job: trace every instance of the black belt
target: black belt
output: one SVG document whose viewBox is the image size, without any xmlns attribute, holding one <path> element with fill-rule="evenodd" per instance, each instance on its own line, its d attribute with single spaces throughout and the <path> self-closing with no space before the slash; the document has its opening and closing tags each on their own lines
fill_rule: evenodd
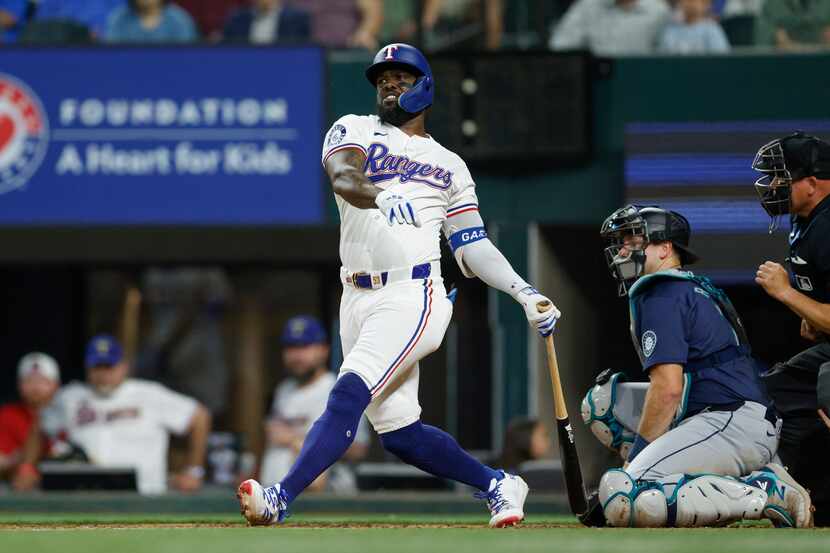
<svg viewBox="0 0 830 553">
<path fill-rule="evenodd" d="M 733 412 L 744 406 L 746 402 L 743 400 L 725 404 L 713 404 L 687 414 L 684 418 L 688 418 L 695 415 L 705 412 Z M 778 420 L 778 416 L 774 406 L 771 405 L 766 408 L 764 418 L 774 426 L 776 426 Z"/>
</svg>

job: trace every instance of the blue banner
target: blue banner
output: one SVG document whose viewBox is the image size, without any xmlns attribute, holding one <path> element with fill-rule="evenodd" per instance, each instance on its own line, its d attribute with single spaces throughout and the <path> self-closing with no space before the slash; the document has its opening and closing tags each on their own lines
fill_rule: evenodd
<svg viewBox="0 0 830 553">
<path fill-rule="evenodd" d="M 317 48 L 119 48 L 5 50 L 0 58 L 0 225 L 244 225 L 315 224 L 323 221 L 323 190 L 319 158 L 324 114 L 324 52 Z"/>
</svg>

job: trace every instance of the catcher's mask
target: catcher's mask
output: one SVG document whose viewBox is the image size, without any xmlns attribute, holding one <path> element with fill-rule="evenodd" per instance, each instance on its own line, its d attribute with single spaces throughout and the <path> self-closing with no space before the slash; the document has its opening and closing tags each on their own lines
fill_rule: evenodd
<svg viewBox="0 0 830 553">
<path fill-rule="evenodd" d="M 685 217 L 676 212 L 667 210 L 654 206 L 643 206 L 629 205 L 615 211 L 604 221 L 600 232 L 601 236 L 608 244 L 604 251 L 607 264 L 612 275 L 619 283 L 619 296 L 625 296 L 630 286 L 644 273 L 646 258 L 645 248 L 651 243 L 671 241 L 680 255 L 682 265 L 692 264 L 698 260 L 698 256 L 688 247 L 691 230 L 689 224 Z M 636 237 L 643 237 L 638 241 Z"/>
<path fill-rule="evenodd" d="M 769 229 L 772 233 L 778 226 L 780 216 L 790 213 L 791 187 L 793 183 L 810 176 L 826 179 L 830 179 L 830 145 L 816 137 L 797 132 L 782 138 L 776 139 L 762 146 L 756 154 L 752 167 L 763 175 L 755 181 L 754 185 L 762 206 L 771 218 Z"/>
</svg>

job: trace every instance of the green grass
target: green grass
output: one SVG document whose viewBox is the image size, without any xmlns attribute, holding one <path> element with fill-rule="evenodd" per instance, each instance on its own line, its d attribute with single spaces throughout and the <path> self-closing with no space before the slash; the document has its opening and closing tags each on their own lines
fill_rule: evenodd
<svg viewBox="0 0 830 553">
<path fill-rule="evenodd" d="M 452 518 L 430 515 L 296 515 L 285 527 L 245 528 L 238 516 L 206 515 L 150 516 L 146 515 L 18 514 L 0 513 L 0 551 L 28 553 L 124 553 L 141 552 L 164 553 L 287 553 L 291 552 L 374 553 L 510 553 L 517 552 L 572 553 L 587 552 L 616 553 L 717 553 L 722 551 L 756 553 L 824 552 L 830 550 L 830 531 L 779 530 L 751 525 L 725 529 L 651 530 L 625 529 L 590 529 L 579 527 L 571 517 L 551 516 L 530 516 L 527 525 L 514 529 L 490 530 L 483 516 L 457 516 Z M 154 524 L 230 525 L 226 527 L 146 527 Z"/>
</svg>

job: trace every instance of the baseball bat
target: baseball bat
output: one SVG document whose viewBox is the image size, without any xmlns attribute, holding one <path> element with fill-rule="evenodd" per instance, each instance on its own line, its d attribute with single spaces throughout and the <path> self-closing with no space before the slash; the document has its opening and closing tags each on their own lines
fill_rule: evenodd
<svg viewBox="0 0 830 553">
<path fill-rule="evenodd" d="M 545 338 L 547 360 L 551 381 L 554 403 L 554 411 L 557 422 L 557 426 L 562 467 L 570 508 L 574 514 L 580 517 L 588 512 L 588 504 L 572 428 L 570 424 L 560 377 L 552 333 Z M 545 312 L 553 307 L 550 302 L 540 302 L 537 306 L 538 312 Z"/>
</svg>

